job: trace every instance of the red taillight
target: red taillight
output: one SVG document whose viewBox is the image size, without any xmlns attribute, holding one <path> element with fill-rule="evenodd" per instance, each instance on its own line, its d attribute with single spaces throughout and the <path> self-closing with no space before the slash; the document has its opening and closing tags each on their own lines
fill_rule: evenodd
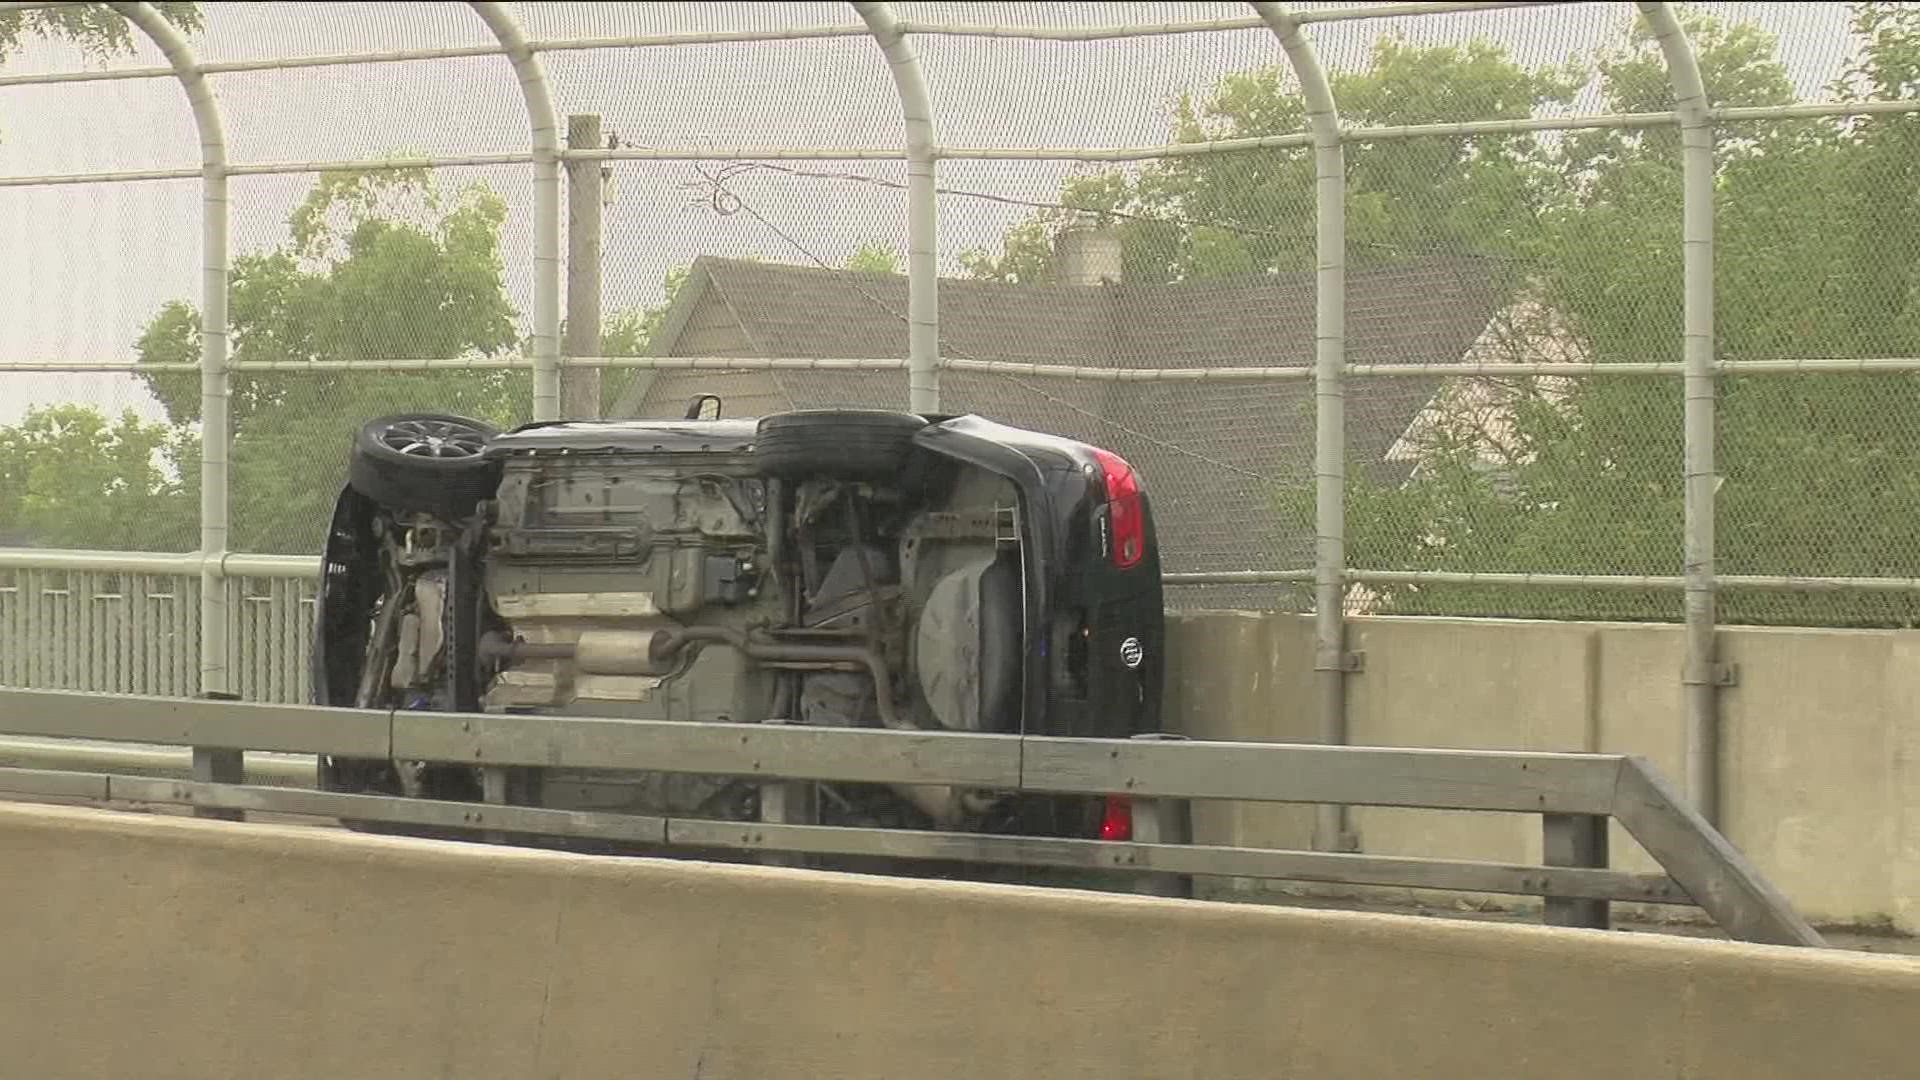
<svg viewBox="0 0 1920 1080">
<path fill-rule="evenodd" d="M 1145 522 L 1140 485 L 1136 474 L 1127 461 L 1108 451 L 1095 449 L 1093 453 L 1103 473 L 1107 497 L 1111 536 L 1109 552 L 1112 564 L 1118 569 L 1129 569 L 1139 564 L 1146 554 Z"/>
<path fill-rule="evenodd" d="M 1113 795 L 1106 798 L 1104 812 L 1099 834 L 1103 841 L 1129 841 L 1132 836 L 1131 800 L 1124 796 Z"/>
</svg>

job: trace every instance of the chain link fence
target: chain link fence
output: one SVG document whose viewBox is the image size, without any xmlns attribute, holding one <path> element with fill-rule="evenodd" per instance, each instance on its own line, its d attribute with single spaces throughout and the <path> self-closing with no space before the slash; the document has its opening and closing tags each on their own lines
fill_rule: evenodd
<svg viewBox="0 0 1920 1080">
<path fill-rule="evenodd" d="M 734 414 L 831 405 L 907 406 L 909 379 L 938 376 L 941 404 L 1110 446 L 1137 465 L 1154 494 L 1172 603 L 1182 607 L 1313 608 L 1316 570 L 1349 612 L 1680 621 L 1686 587 L 1719 600 L 1694 621 L 1904 627 L 1920 615 L 1913 422 L 1919 364 L 1920 18 L 1913 4 L 1771 5 L 1308 4 L 110 5 L 0 3 L 0 248 L 0 546 L 33 550 L 50 573 L 65 549 L 311 555 L 357 426 L 372 415 L 431 408 L 509 425 L 556 412 L 675 416 L 694 392 L 719 392 Z M 207 334 L 208 215 L 226 221 L 223 336 Z M 225 138 L 220 162 L 180 96 L 179 75 L 206 83 Z M 225 410 L 227 463 L 205 461 L 208 403 Z M 216 337 L 229 367 L 224 407 L 200 375 Z M 1687 163 L 1686 136 L 1711 129 L 1707 174 Z M 41 586 L 17 551 L 0 589 Z M 224 534 L 202 532 L 202 505 L 229 507 Z M 1706 102 L 1675 93 L 1696 62 Z"/>
</svg>

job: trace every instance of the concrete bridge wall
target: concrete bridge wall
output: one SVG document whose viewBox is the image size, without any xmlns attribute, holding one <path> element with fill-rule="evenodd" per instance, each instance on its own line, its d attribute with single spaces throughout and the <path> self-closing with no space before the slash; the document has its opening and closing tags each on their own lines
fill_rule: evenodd
<svg viewBox="0 0 1920 1080">
<path fill-rule="evenodd" d="M 1722 632 L 1722 654 L 1739 668 L 1738 684 L 1722 692 L 1723 831 L 1816 923 L 1920 930 L 1920 632 L 1741 628 Z M 1363 744 L 1632 753 L 1648 757 L 1675 783 L 1683 782 L 1684 707 L 1679 667 L 1685 651 L 1678 626 L 1364 617 L 1353 621 L 1350 646 L 1365 653 L 1365 670 L 1349 679 L 1351 739 Z M 1317 740 L 1311 683 L 1312 630 L 1309 621 L 1298 616 L 1204 613 L 1173 617 L 1169 641 L 1170 725 L 1198 738 L 1311 742 Z M 1353 816 L 1364 850 L 1376 853 L 1539 862 L 1541 842 L 1538 817 L 1357 808 Z M 1198 807 L 1195 822 L 1202 841 L 1302 848 L 1311 841 L 1311 808 L 1242 806 Z M 1613 843 L 1615 865 L 1650 870 L 1656 866 L 1616 827 Z"/>
<path fill-rule="evenodd" d="M 606 1078 L 973 1080 L 978 1077 L 1431 1078 L 1525 1077 L 1720 1080 L 1912 1074 L 1911 1019 L 1920 1013 L 1920 966 L 1907 959 L 1524 927 L 606 858 L 366 837 L 335 831 L 0 805 L 0 953 L 8 960 L 0 1023 L 6 1075 L 48 1080 L 325 1077 Z"/>
</svg>

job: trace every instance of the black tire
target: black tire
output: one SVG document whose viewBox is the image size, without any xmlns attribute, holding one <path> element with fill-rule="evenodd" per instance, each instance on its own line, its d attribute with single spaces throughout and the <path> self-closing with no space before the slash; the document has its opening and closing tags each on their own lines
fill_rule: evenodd
<svg viewBox="0 0 1920 1080">
<path fill-rule="evenodd" d="M 754 451 L 757 467 L 764 476 L 795 477 L 820 474 L 861 479 L 883 479 L 896 475 L 904 466 L 914 436 L 928 425 L 919 415 L 879 410 L 805 410 L 771 415 L 759 420 Z"/>
<path fill-rule="evenodd" d="M 479 502 L 494 495 L 501 471 L 499 463 L 482 456 L 497 430 L 481 421 L 444 414 L 413 413 L 378 418 L 364 425 L 355 438 L 349 472 L 350 487 L 393 511 L 430 513 L 450 522 L 471 516 Z"/>
</svg>

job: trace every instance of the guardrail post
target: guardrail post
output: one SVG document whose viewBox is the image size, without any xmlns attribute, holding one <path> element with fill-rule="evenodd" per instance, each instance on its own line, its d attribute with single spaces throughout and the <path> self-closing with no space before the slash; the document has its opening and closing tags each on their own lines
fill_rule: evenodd
<svg viewBox="0 0 1920 1080">
<path fill-rule="evenodd" d="M 1818 947 L 1825 944 L 1819 933 L 1796 912 L 1786 898 L 1708 821 L 1642 759 L 1627 756 L 1622 763 L 1616 785 L 1613 816 L 1715 923 L 1737 940 L 1771 944 Z"/>
<path fill-rule="evenodd" d="M 1609 864 L 1609 817 L 1597 814 L 1543 814 L 1544 840 L 1544 861 L 1547 866 L 1605 869 Z M 1545 899 L 1543 920 L 1546 925 L 1600 929 L 1611 929 L 1610 904 L 1604 900 L 1562 898 L 1548 895 Z"/>
<path fill-rule="evenodd" d="M 482 766 L 480 770 L 482 785 L 482 801 L 490 805 L 507 806 L 513 805 L 538 806 L 537 779 L 534 768 L 503 766 Z M 482 835 L 486 843 L 509 844 L 514 841 L 510 834 L 487 829 Z"/>
<path fill-rule="evenodd" d="M 203 783 L 240 784 L 245 782 L 244 751 L 240 750 L 196 746 L 191 748 L 193 780 Z M 217 808 L 196 805 L 192 812 L 194 817 L 230 821 L 245 821 L 245 812 L 240 810 Z M 239 694 L 209 691 L 199 695 L 200 699 L 212 701 L 239 701 Z"/>
<path fill-rule="evenodd" d="M 812 782 L 774 778 L 761 783 L 758 790 L 758 817 L 761 822 L 769 824 L 814 824 L 817 820 L 815 801 L 817 788 Z M 796 867 L 806 865 L 802 854 L 779 851 L 764 851 L 759 860 L 763 865 Z M 784 725 L 792 722 L 785 718 L 769 718 L 761 722 L 770 725 Z"/>
<path fill-rule="evenodd" d="M 1184 798 L 1134 797 L 1131 804 L 1132 841 L 1145 844 L 1192 844 L 1191 802 Z M 1187 875 L 1164 873 L 1142 873 L 1136 879 L 1133 890 L 1139 894 L 1190 898 L 1193 890 L 1193 879 Z M 1169 733 L 1150 733 L 1132 736 L 1136 741 L 1188 741 L 1186 736 Z"/>
</svg>

